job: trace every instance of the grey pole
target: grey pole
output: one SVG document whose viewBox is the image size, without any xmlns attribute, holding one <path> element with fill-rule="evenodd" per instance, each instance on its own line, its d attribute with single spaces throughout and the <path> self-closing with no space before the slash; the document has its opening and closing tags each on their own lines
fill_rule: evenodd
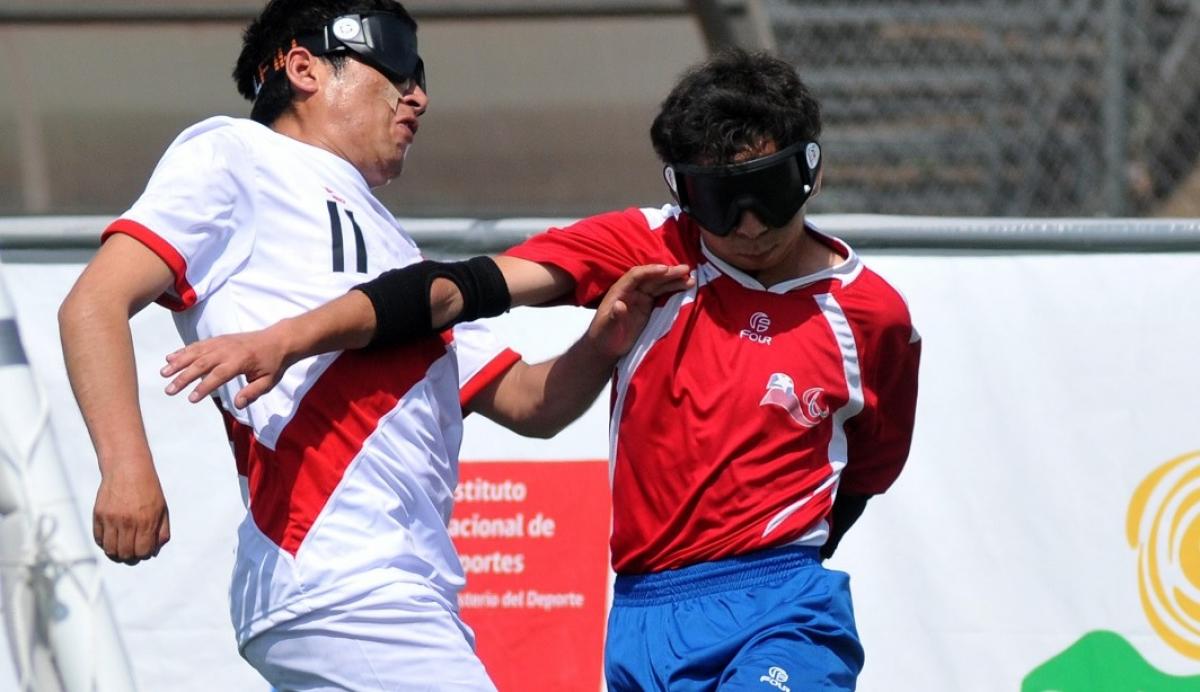
<svg viewBox="0 0 1200 692">
<path fill-rule="evenodd" d="M 709 53 L 728 47 L 737 46 L 737 41 L 730 20 L 720 0 L 688 0 L 688 5 L 700 23 Z"/>
<path fill-rule="evenodd" d="M 1106 173 L 1105 202 L 1103 206 L 1108 214 L 1113 217 L 1124 216 L 1127 212 L 1126 158 L 1128 147 L 1126 67 L 1127 58 L 1124 37 L 1126 17 L 1123 0 L 1106 0 L 1105 29 L 1106 58 L 1104 72 L 1105 96 L 1103 110 L 1105 138 L 1104 148 Z"/>
</svg>

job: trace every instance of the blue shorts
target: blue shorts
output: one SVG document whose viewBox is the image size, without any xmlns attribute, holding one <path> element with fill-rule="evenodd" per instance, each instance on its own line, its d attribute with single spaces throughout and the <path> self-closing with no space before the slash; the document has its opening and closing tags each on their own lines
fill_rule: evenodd
<svg viewBox="0 0 1200 692">
<path fill-rule="evenodd" d="M 610 691 L 663 690 L 686 692 L 737 690 L 799 692 L 814 690 L 853 690 L 864 659 L 854 620 L 847 574 L 823 568 L 815 548 L 785 547 L 653 574 L 617 576 L 609 619 L 604 668 Z"/>
</svg>

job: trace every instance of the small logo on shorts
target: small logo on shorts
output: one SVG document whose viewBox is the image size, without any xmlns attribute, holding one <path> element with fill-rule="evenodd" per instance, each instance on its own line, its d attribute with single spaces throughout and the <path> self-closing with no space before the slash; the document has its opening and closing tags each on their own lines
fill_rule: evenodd
<svg viewBox="0 0 1200 692">
<path fill-rule="evenodd" d="M 759 681 L 766 683 L 785 692 L 790 692 L 791 688 L 785 684 L 789 678 L 788 673 L 780 667 L 776 666 L 772 666 L 768 670 L 767 674 L 760 677 Z"/>
</svg>

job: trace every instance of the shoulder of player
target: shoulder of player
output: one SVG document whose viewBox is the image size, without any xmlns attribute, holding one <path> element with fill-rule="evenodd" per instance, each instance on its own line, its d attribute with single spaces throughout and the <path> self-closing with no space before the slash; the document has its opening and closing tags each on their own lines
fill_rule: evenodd
<svg viewBox="0 0 1200 692">
<path fill-rule="evenodd" d="M 684 249 L 687 244 L 683 237 L 685 226 L 680 220 L 678 208 L 668 207 L 658 208 L 632 207 L 598 214 L 584 218 L 562 227 L 552 227 L 543 239 L 535 235 L 533 241 L 538 243 L 556 238 L 565 239 L 575 236 L 586 238 L 597 247 L 608 247 L 654 257 L 654 261 L 664 262 L 671 258 L 681 259 L 690 256 Z"/>
<path fill-rule="evenodd" d="M 843 286 L 837 294 L 838 301 L 848 316 L 857 321 L 870 322 L 882 327 L 890 325 L 902 325 L 911 326 L 911 317 L 907 300 L 901 292 L 884 278 L 869 267 L 864 265 L 854 280 Z"/>
<path fill-rule="evenodd" d="M 597 230 L 629 232 L 663 232 L 677 227 L 678 209 L 667 206 L 662 208 L 644 207 L 633 207 L 596 214 L 579 220 L 561 228 L 565 230 L 584 232 Z"/>
<path fill-rule="evenodd" d="M 183 130 L 169 146 L 168 151 L 188 152 L 198 157 L 205 157 L 217 163 L 225 163 L 250 155 L 253 149 L 255 128 L 263 130 L 263 126 L 248 120 L 222 116 L 215 116 L 199 122 Z"/>
<path fill-rule="evenodd" d="M 627 209 L 621 213 L 628 217 L 630 221 L 643 225 L 645 229 L 650 231 L 677 232 L 682 226 L 681 221 L 682 211 L 677 205 L 670 204 L 659 207 L 635 207 Z"/>
</svg>

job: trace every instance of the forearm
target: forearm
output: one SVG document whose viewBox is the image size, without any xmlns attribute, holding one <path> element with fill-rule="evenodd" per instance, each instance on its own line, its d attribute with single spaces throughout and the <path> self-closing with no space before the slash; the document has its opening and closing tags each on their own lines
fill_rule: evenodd
<svg viewBox="0 0 1200 692">
<path fill-rule="evenodd" d="M 535 419 L 536 424 L 545 436 L 551 436 L 584 414 L 597 398 L 611 378 L 618 358 L 602 355 L 586 335 L 558 358 L 535 367 L 539 375 L 544 371 L 544 400 Z"/>
<path fill-rule="evenodd" d="M 586 334 L 560 356 L 551 360 L 525 367 L 503 380 L 483 414 L 520 434 L 531 437 L 550 438 L 587 411 L 610 378 L 617 358 L 599 353 Z"/>
<path fill-rule="evenodd" d="M 564 271 L 556 267 L 505 256 L 497 256 L 492 259 L 500 273 L 509 295 L 511 307 L 541 305 L 559 299 L 574 288 L 574 279 Z M 431 321 L 435 328 L 441 329 L 461 321 L 464 304 L 463 293 L 455 282 L 445 278 L 437 278 L 430 287 Z"/>
<path fill-rule="evenodd" d="M 558 358 L 532 366 L 520 362 L 472 400 L 472 409 L 524 435 L 546 437 L 553 435 L 585 412 L 608 381 L 618 360 L 632 348 L 653 311 L 657 296 L 688 288 L 690 280 L 685 266 L 646 265 L 634 268 L 620 278 L 601 301 L 585 334 Z M 571 287 L 567 282 L 555 283 L 551 274 L 539 265 L 526 262 L 552 280 L 540 282 L 542 296 Z"/>
<path fill-rule="evenodd" d="M 283 345 L 289 363 L 308 357 L 328 352 L 361 348 L 369 344 L 374 334 L 376 323 L 375 312 L 369 299 L 361 291 L 354 290 L 315 309 L 292 318 L 285 319 L 266 329 Z"/>
<path fill-rule="evenodd" d="M 405 342 L 431 334 L 459 323 L 502 314 L 515 305 L 532 305 L 546 303 L 568 292 L 574 280 L 562 270 L 527 261 L 503 257 L 476 257 L 462 262 L 444 262 L 424 261 L 385 273 L 356 287 L 351 293 L 360 293 L 368 299 L 373 311 L 369 325 L 365 320 L 360 326 L 369 343 L 388 344 Z M 339 348 L 351 347 L 345 342 L 337 342 Z"/>
<path fill-rule="evenodd" d="M 102 474 L 110 472 L 115 464 L 152 465 L 139 405 L 133 344 L 128 322 L 129 316 L 119 305 L 97 296 L 89 298 L 69 297 L 60 310 L 59 317 L 62 346 L 69 380 L 94 446 Z"/>
</svg>

